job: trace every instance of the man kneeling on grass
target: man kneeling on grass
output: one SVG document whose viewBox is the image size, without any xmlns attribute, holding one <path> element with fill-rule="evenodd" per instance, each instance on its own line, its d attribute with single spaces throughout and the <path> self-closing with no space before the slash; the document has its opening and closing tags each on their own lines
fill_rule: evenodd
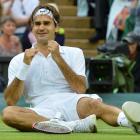
<svg viewBox="0 0 140 140">
<path fill-rule="evenodd" d="M 99 96 L 95 94 L 91 96 L 84 94 L 86 90 L 85 62 L 85 60 L 81 49 L 73 47 L 61 46 L 56 42 L 54 40 L 60 19 L 59 14 L 56 9 L 52 6 L 47 4 L 48 5 L 38 5 L 33 12 L 30 20 L 32 31 L 37 41 L 36 43 L 32 45 L 32 48 L 25 50 L 25 52 L 18 55 L 13 58 L 10 63 L 8 71 L 8 76 L 9 78 L 8 85 L 5 91 L 5 99 L 8 106 L 3 111 L 2 119 L 7 125 L 17 129 L 21 131 L 38 131 L 54 133 L 86 132 L 97 132 L 96 123 L 96 118 L 101 119 L 108 124 L 112 126 L 123 126 L 132 128 L 135 132 L 140 133 L 140 104 L 133 102 L 127 102 L 122 105 L 122 110 L 116 107 L 104 104 Z M 15 106 L 17 102 L 23 94 L 25 96 L 26 102 L 30 103 L 30 108 L 26 108 Z"/>
</svg>

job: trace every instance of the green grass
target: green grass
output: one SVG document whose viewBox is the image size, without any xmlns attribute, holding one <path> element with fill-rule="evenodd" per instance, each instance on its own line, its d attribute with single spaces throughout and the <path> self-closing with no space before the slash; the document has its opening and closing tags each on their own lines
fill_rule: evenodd
<svg viewBox="0 0 140 140">
<path fill-rule="evenodd" d="M 98 133 L 94 134 L 95 133 L 79 133 L 65 134 L 51 134 L 32 132 L 20 132 L 14 129 L 7 126 L 1 121 L 0 122 L 0 140 L 138 140 L 140 139 L 140 135 L 136 134 L 131 130 L 127 128 L 115 127 L 111 127 L 105 124 L 104 122 L 100 121 L 97 122 Z"/>
</svg>

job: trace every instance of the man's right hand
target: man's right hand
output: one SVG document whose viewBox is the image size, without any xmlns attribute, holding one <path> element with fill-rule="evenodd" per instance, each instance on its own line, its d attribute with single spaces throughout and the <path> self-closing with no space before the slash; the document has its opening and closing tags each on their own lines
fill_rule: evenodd
<svg viewBox="0 0 140 140">
<path fill-rule="evenodd" d="M 31 62 L 33 58 L 36 54 L 37 52 L 38 54 L 38 49 L 36 48 L 29 48 L 31 49 L 26 49 L 25 52 L 24 56 L 24 60 L 23 60 L 25 64 L 30 65 Z"/>
</svg>

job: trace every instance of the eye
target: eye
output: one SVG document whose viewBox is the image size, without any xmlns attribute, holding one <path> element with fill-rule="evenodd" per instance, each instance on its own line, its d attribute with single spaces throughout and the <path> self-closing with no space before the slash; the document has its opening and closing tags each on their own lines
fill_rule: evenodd
<svg viewBox="0 0 140 140">
<path fill-rule="evenodd" d="M 44 21 L 43 24 L 45 25 L 49 25 L 51 23 L 48 21 Z"/>
<path fill-rule="evenodd" d="M 37 22 L 37 21 L 33 23 L 37 26 L 41 25 L 41 22 Z"/>
</svg>

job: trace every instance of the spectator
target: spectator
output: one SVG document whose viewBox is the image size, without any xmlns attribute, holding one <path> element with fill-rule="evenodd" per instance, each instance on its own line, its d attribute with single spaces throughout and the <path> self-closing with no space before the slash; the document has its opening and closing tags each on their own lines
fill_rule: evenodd
<svg viewBox="0 0 140 140">
<path fill-rule="evenodd" d="M 2 15 L 5 16 L 10 16 L 11 12 L 11 8 L 13 4 L 14 0 L 1 0 L 2 8 L 3 8 L 2 11 Z"/>
<path fill-rule="evenodd" d="M 16 24 L 14 19 L 10 17 L 3 17 L 3 19 L 1 21 L 1 29 L 0 44 L 0 55 L 3 56 L 13 56 L 21 52 L 22 51 L 21 46 L 21 45 L 20 41 L 18 37 L 14 35 L 15 29 L 16 31 Z"/>
<path fill-rule="evenodd" d="M 129 58 L 134 61 L 136 62 L 132 70 L 132 73 L 134 77 L 134 92 L 135 92 L 139 93 L 140 91 L 140 71 L 139 73 L 140 67 L 140 33 L 139 35 L 134 32 L 129 32 L 127 36 L 123 38 L 123 41 L 127 43 L 128 48 L 129 52 Z"/>
<path fill-rule="evenodd" d="M 128 72 L 129 74 L 126 74 L 127 70 L 126 68 L 125 70 L 125 74 L 122 74 L 127 77 L 130 73 L 131 73 L 132 77 L 131 79 L 131 76 L 129 76 L 130 80 L 128 81 L 127 79 L 127 84 L 124 85 L 127 85 L 132 88 L 131 93 L 132 91 L 138 93 L 140 92 L 140 75 L 139 71 L 140 67 L 140 34 L 135 30 L 133 31 L 128 33 L 122 40 L 123 41 L 115 42 L 117 43 L 112 43 L 110 47 L 109 48 L 109 43 L 108 45 L 107 43 L 108 47 L 106 47 L 106 51 L 104 51 L 108 53 L 106 54 L 112 53 L 110 54 L 115 54 L 116 57 L 116 54 L 123 54 L 128 58 L 132 65 L 128 68 Z M 111 47 L 114 45 L 115 45 L 115 47 Z M 138 27 L 137 29 L 139 30 Z M 103 51 L 102 49 L 101 52 Z M 103 47 L 102 48 L 103 50 Z M 133 84 L 130 84 L 131 83 Z"/>
<path fill-rule="evenodd" d="M 107 24 L 109 9 L 109 0 L 87 0 L 89 5 L 89 7 L 93 6 L 93 5 L 95 6 L 94 11 L 92 11 L 94 13 L 92 19 L 93 19 L 93 23 L 92 23 L 94 27 L 96 30 L 96 34 L 92 35 L 90 39 L 89 40 L 90 43 L 95 43 L 99 40 L 105 39 L 106 35 Z M 89 8 L 89 13 L 91 16 L 91 10 L 90 9 L 92 8 L 90 8 Z"/>
<path fill-rule="evenodd" d="M 134 9 L 134 16 L 135 18 L 134 29 L 133 29 L 136 34 L 139 35 L 140 35 L 140 0 L 139 2 L 138 0 L 137 5 Z"/>
<path fill-rule="evenodd" d="M 107 31 L 106 38 L 107 41 L 117 41 L 122 39 L 123 33 L 125 29 L 126 31 L 126 21 L 129 16 L 130 16 L 131 12 L 131 11 L 135 6 L 136 8 L 137 3 L 137 0 L 114 0 L 114 1 L 111 7 L 109 15 Z"/>
<path fill-rule="evenodd" d="M 81 17 L 88 16 L 88 5 L 87 0 L 77 0 L 77 16 Z"/>
<path fill-rule="evenodd" d="M 4 13 L 8 15 L 13 17 L 16 22 L 17 28 L 15 33 L 21 38 L 22 38 L 24 31 L 25 33 L 26 27 L 28 24 L 29 18 L 31 14 L 35 7 L 39 4 L 39 0 L 10 0 L 6 1 L 8 0 L 3 0 L 3 7 L 5 7 L 4 10 L 5 12 Z"/>
</svg>

